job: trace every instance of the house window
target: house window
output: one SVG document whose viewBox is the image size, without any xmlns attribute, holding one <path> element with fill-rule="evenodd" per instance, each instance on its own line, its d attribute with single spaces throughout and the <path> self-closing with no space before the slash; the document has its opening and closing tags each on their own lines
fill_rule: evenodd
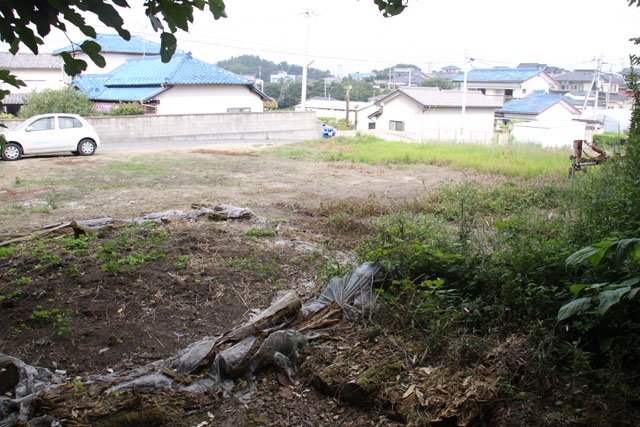
<svg viewBox="0 0 640 427">
<path fill-rule="evenodd" d="M 480 89 L 480 92 L 484 95 L 486 95 L 486 89 Z"/>
<path fill-rule="evenodd" d="M 522 88 L 524 89 L 522 89 L 522 93 L 524 96 L 527 92 L 527 89 Z"/>
<path fill-rule="evenodd" d="M 376 129 L 376 122 L 369 122 L 368 125 L 368 129 Z"/>
<path fill-rule="evenodd" d="M 235 108 L 227 108 L 227 112 L 230 113 L 238 113 L 251 112 L 251 108 L 249 107 L 239 107 Z"/>
<path fill-rule="evenodd" d="M 404 131 L 404 122 L 398 121 L 389 121 L 389 130 L 402 131 Z"/>
<path fill-rule="evenodd" d="M 505 89 L 505 95 L 508 96 L 513 96 L 513 89 Z"/>
</svg>

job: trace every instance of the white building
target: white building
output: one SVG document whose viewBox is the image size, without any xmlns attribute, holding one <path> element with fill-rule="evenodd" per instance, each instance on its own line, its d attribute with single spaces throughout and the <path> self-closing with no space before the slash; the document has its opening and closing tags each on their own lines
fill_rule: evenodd
<svg viewBox="0 0 640 427">
<path fill-rule="evenodd" d="M 25 83 L 26 87 L 17 88 L 10 85 L 0 88 L 4 90 L 10 90 L 11 92 L 3 101 L 3 112 L 7 112 L 15 115 L 24 103 L 24 99 L 31 93 L 40 91 L 44 89 L 60 89 L 64 87 L 64 74 L 62 70 L 62 62 L 60 58 L 47 54 L 41 54 L 37 55 L 17 53 L 15 56 L 8 52 L 0 52 L 0 69 L 7 70 Z"/>
<path fill-rule="evenodd" d="M 463 92 L 456 90 L 442 90 L 430 87 L 410 87 L 397 90 L 376 102 L 378 110 L 369 115 L 367 126 L 370 129 L 408 133 L 416 141 L 439 140 L 490 141 L 493 135 L 494 127 L 494 110 L 502 106 L 502 102 L 494 97 L 490 97 L 478 92 L 470 92 L 466 94 L 464 115 L 462 114 Z"/>
<path fill-rule="evenodd" d="M 526 68 L 492 68 L 488 69 L 473 69 L 467 73 L 467 89 L 478 91 L 488 96 L 494 97 L 502 103 L 505 103 L 511 99 L 516 98 L 523 98 L 529 95 L 535 91 L 543 91 L 547 93 L 557 86 L 557 82 L 541 69 L 534 68 L 530 69 Z M 452 80 L 460 89 L 464 82 L 464 76 L 460 75 Z"/>
<path fill-rule="evenodd" d="M 524 98 L 513 99 L 504 104 L 502 108 L 496 111 L 496 118 L 506 124 L 513 120 L 536 121 L 552 120 L 555 121 L 561 120 L 570 121 L 580 116 L 580 111 L 576 108 L 561 95 L 557 94 L 549 94 L 542 91 L 537 91 Z"/>
<path fill-rule="evenodd" d="M 160 51 L 160 44 L 132 35 L 130 40 L 124 40 L 117 34 L 97 34 L 96 38 L 88 39 L 81 42 L 72 44 L 54 51 L 54 55 L 59 55 L 63 52 L 67 52 L 73 55 L 77 59 L 81 59 L 87 62 L 87 68 L 83 73 L 90 74 L 101 73 L 112 70 L 122 65 L 129 59 L 140 58 L 159 55 Z M 101 47 L 100 54 L 105 58 L 106 64 L 104 68 L 99 67 L 81 50 L 80 45 L 87 40 L 98 43 Z"/>
<path fill-rule="evenodd" d="M 263 112 L 263 102 L 271 100 L 249 81 L 219 67 L 196 59 L 189 54 L 176 54 L 169 63 L 163 63 L 158 56 L 130 60 L 110 73 L 100 75 L 80 74 L 72 83 L 95 102 L 95 107 L 102 111 L 108 111 L 120 102 L 138 102 L 144 105 L 149 113 L 164 114 L 186 114 L 240 112 Z"/>
<path fill-rule="evenodd" d="M 346 118 L 346 101 L 331 99 L 312 99 L 306 100 L 306 110 L 315 112 L 317 118 L 323 118 L 325 117 L 334 118 L 338 120 Z M 375 111 L 373 103 L 356 101 L 350 101 L 349 110 L 349 121 L 353 124 L 357 125 L 358 130 L 363 127 L 366 129 L 368 121 L 367 116 Z M 295 111 L 302 111 L 301 103 L 295 106 Z"/>
</svg>

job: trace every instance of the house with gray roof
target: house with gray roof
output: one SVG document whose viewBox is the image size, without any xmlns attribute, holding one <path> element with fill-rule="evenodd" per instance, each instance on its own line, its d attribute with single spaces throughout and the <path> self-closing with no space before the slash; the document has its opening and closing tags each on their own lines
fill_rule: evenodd
<svg viewBox="0 0 640 427">
<path fill-rule="evenodd" d="M 117 34 L 97 34 L 96 38 L 90 38 L 77 43 L 73 43 L 69 45 L 54 51 L 53 54 L 58 56 L 63 52 L 71 53 L 77 59 L 81 59 L 87 62 L 87 69 L 83 72 L 88 73 L 100 73 L 112 70 L 125 63 L 128 59 L 143 58 L 150 55 L 155 56 L 160 54 L 160 44 L 145 39 L 141 37 L 132 35 L 130 40 L 125 40 Z M 97 42 L 101 47 L 100 54 L 104 56 L 106 63 L 105 67 L 101 68 L 94 64 L 88 56 L 81 50 L 80 45 L 87 40 Z"/>
<path fill-rule="evenodd" d="M 552 89 L 557 85 L 557 82 L 541 68 L 513 68 L 498 67 L 494 68 L 483 68 L 473 69 L 467 73 L 467 89 L 481 92 L 487 96 L 494 97 L 504 104 L 511 99 L 516 98 L 523 98 L 537 90 L 542 90 L 548 93 Z M 458 88 L 462 88 L 465 76 L 461 75 L 452 80 Z"/>
<path fill-rule="evenodd" d="M 565 91 L 595 91 L 596 87 L 602 92 L 615 93 L 619 92 L 620 86 L 624 84 L 624 78 L 616 74 L 608 73 L 599 73 L 595 70 L 577 70 L 560 75 L 555 78 L 558 83 L 558 89 Z M 594 82 L 597 76 L 597 84 Z"/>
<path fill-rule="evenodd" d="M 175 54 L 169 63 L 163 63 L 159 56 L 148 56 L 144 58 L 131 59 L 108 74 L 82 74 L 73 80 L 73 85 L 88 95 L 100 111 L 107 111 L 121 102 L 138 102 L 145 106 L 148 112 L 159 114 L 188 114 L 238 112 L 263 112 L 263 102 L 271 99 L 255 86 L 253 82 L 214 65 L 194 58 L 189 54 Z"/>
<path fill-rule="evenodd" d="M 62 62 L 59 57 L 48 54 L 42 54 L 37 55 L 22 53 L 17 53 L 15 56 L 8 52 L 0 52 L 0 69 L 7 70 L 18 78 L 26 83 L 26 87 L 15 88 L 10 86 L 11 94 L 3 100 L 3 112 L 7 112 L 12 114 L 16 114 L 24 103 L 24 101 L 30 93 L 39 91 L 46 88 L 55 89 L 59 89 L 63 87 L 65 83 L 64 75 L 62 71 Z"/>
<path fill-rule="evenodd" d="M 570 121 L 580 116 L 580 111 L 560 94 L 549 94 L 542 91 L 537 91 L 524 98 L 513 99 L 504 104 L 504 106 L 496 111 L 496 119 L 504 124 L 508 124 L 511 120 L 538 121 L 548 120 L 563 121 Z"/>
<path fill-rule="evenodd" d="M 386 131 L 401 132 L 411 135 L 414 140 L 421 141 L 436 140 L 443 141 L 452 140 L 481 141 L 486 142 L 491 140 L 495 126 L 494 115 L 496 108 L 502 107 L 501 99 L 484 95 L 480 91 L 467 92 L 466 98 L 460 90 L 443 90 L 433 87 L 403 87 L 376 101 L 377 110 L 368 116 L 369 121 L 368 128 Z M 465 112 L 463 116 L 462 110 L 463 102 L 465 106 Z"/>
</svg>

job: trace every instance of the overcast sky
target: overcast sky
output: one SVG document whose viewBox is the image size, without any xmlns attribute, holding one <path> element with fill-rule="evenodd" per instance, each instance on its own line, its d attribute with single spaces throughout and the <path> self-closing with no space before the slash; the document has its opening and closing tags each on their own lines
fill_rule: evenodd
<svg viewBox="0 0 640 427">
<path fill-rule="evenodd" d="M 627 67 L 629 53 L 640 51 L 627 39 L 640 36 L 640 8 L 627 6 L 627 0 L 540 0 L 534 1 L 512 0 L 409 0 L 407 9 L 399 16 L 384 19 L 372 0 L 226 0 L 228 18 L 216 21 L 207 13 L 199 13 L 190 33 L 178 33 L 178 47 L 205 61 L 213 62 L 244 54 L 252 54 L 276 62 L 285 61 L 302 65 L 307 51 L 314 67 L 344 74 L 357 71 L 366 72 L 400 63 L 414 63 L 427 72 L 450 64 L 462 66 L 466 52 L 475 59 L 473 67 L 514 66 L 521 62 L 536 62 L 568 68 L 596 68 L 595 58 L 603 57 L 603 71 L 619 70 L 624 62 Z M 126 26 L 132 33 L 157 41 L 141 7 L 123 11 Z M 70 43 L 62 33 L 51 33 L 42 52 L 49 52 Z M 77 30 L 68 33 L 72 41 L 79 42 L 85 39 Z M 92 20 L 98 33 L 109 31 Z"/>
</svg>

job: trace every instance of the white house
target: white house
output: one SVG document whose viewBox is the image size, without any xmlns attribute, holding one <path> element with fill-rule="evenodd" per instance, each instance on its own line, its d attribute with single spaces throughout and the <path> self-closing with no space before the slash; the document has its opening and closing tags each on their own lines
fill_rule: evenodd
<svg viewBox="0 0 640 427">
<path fill-rule="evenodd" d="M 513 120 L 536 121 L 543 121 L 547 120 L 560 121 L 570 121 L 580 116 L 580 111 L 576 108 L 561 95 L 557 94 L 549 94 L 542 91 L 536 91 L 525 98 L 513 99 L 504 104 L 504 106 L 496 111 L 496 119 L 506 124 Z"/>
<path fill-rule="evenodd" d="M 397 90 L 376 102 L 379 110 L 369 115 L 368 129 L 399 131 L 410 134 L 417 141 L 436 140 L 488 141 L 492 138 L 494 129 L 494 110 L 502 106 L 502 100 L 487 96 L 479 92 L 467 92 L 466 97 L 459 90 L 443 90 L 431 87 L 410 87 Z M 465 105 L 465 111 L 463 116 L 462 109 L 463 101 Z"/>
<path fill-rule="evenodd" d="M 511 134 L 518 142 L 526 142 L 537 143 L 547 147 L 570 147 L 574 140 L 583 139 L 592 140 L 588 135 L 586 122 L 563 120 L 546 120 L 544 121 L 533 121 L 514 124 Z"/>
<path fill-rule="evenodd" d="M 63 52 L 67 52 L 73 55 L 77 59 L 81 59 L 87 62 L 87 69 L 83 72 L 87 74 L 101 73 L 112 70 L 124 64 L 127 60 L 137 58 L 143 58 L 149 55 L 154 56 L 159 55 L 160 51 L 160 44 L 132 35 L 130 40 L 124 40 L 117 34 L 97 34 L 96 38 L 88 39 L 78 43 L 74 43 L 65 47 L 56 50 L 52 53 L 59 56 Z M 106 64 L 104 68 L 99 67 L 81 50 L 80 45 L 87 40 L 93 41 L 101 45 L 101 49 L 100 53 L 105 59 Z"/>
<path fill-rule="evenodd" d="M 557 82 L 541 69 L 535 68 L 492 68 L 488 69 L 473 69 L 467 73 L 467 86 L 468 90 L 476 90 L 488 96 L 494 97 L 504 104 L 512 98 L 523 98 L 529 95 L 535 91 L 543 91 L 547 93 L 557 86 Z M 452 80 L 460 89 L 463 85 L 464 79 L 464 75 L 460 75 Z"/>
<path fill-rule="evenodd" d="M 313 98 L 306 101 L 306 110 L 316 112 L 316 117 L 320 118 L 327 117 L 334 118 L 338 120 L 346 118 L 346 101 L 331 99 L 317 99 Z M 357 101 L 350 101 L 349 110 L 349 118 L 350 122 L 356 124 L 358 129 L 362 128 L 362 124 L 367 129 L 368 120 L 367 116 L 375 111 L 371 108 L 375 105 L 373 103 Z M 295 106 L 295 111 L 302 111 L 301 103 Z"/>
<path fill-rule="evenodd" d="M 73 80 L 73 84 L 95 102 L 95 107 L 102 111 L 108 111 L 120 102 L 138 102 L 144 105 L 149 113 L 164 114 L 186 114 L 240 112 L 263 112 L 263 102 L 271 99 L 256 88 L 252 82 L 214 65 L 195 59 L 189 54 L 176 54 L 169 63 L 163 63 L 158 56 L 130 60 L 108 74 L 91 75 L 83 73 Z"/>
<path fill-rule="evenodd" d="M 6 97 L 3 101 L 3 112 L 7 112 L 15 115 L 24 103 L 24 99 L 32 92 L 36 92 L 46 88 L 53 89 L 61 89 L 64 85 L 64 75 L 62 69 L 62 62 L 60 58 L 49 54 L 41 54 L 37 55 L 20 53 L 13 55 L 8 52 L 0 52 L 0 69 L 7 70 L 18 78 L 26 83 L 26 87 L 16 88 L 12 86 L 3 87 L 1 89 L 10 90 L 11 94 Z"/>
</svg>

